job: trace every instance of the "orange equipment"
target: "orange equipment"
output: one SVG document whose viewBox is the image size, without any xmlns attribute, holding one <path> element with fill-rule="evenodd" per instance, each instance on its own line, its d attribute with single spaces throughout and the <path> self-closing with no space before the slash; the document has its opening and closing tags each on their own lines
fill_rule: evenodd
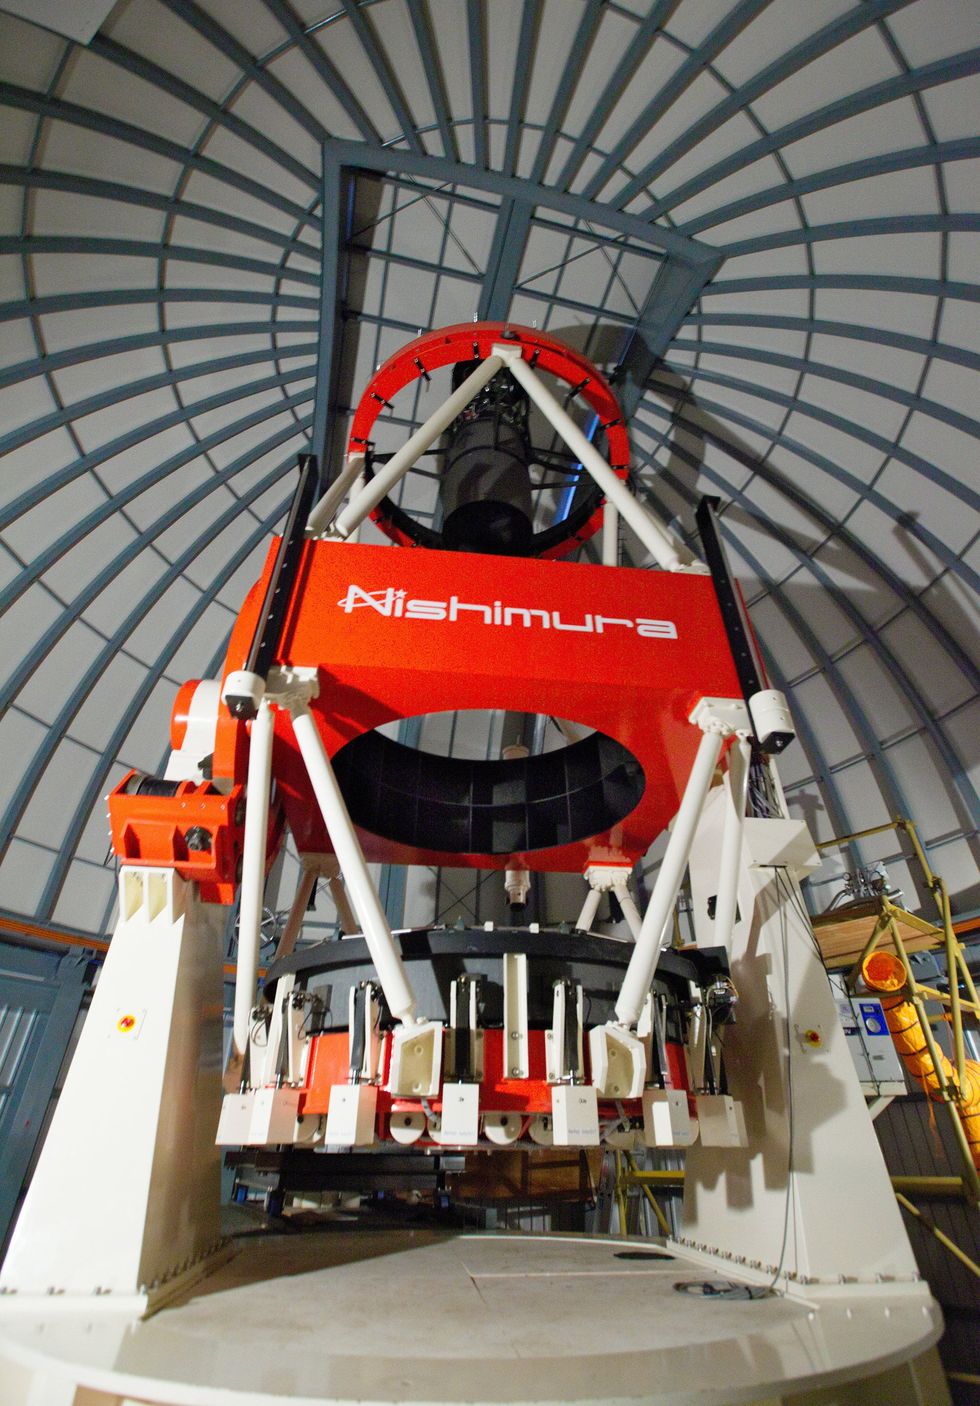
<svg viewBox="0 0 980 1406">
<path fill-rule="evenodd" d="M 241 875 L 245 816 L 244 785 L 233 785 L 225 794 L 209 781 L 169 780 L 130 771 L 107 797 L 113 849 L 123 863 L 132 865 L 173 867 L 183 880 L 198 883 L 202 902 L 233 904 Z M 282 814 L 276 809 L 270 817 L 266 868 L 270 868 L 282 838 Z"/>
<path fill-rule="evenodd" d="M 888 952 L 871 952 L 862 965 L 862 978 L 869 989 L 880 994 L 886 1022 L 896 1048 L 907 1070 L 929 1097 L 938 1102 L 944 1101 L 943 1088 L 948 1087 L 958 1092 L 959 1112 L 974 1164 L 980 1168 L 980 1063 L 968 1059 L 965 1064 L 965 1077 L 961 1088 L 952 1064 L 943 1054 L 938 1070 L 929 1050 L 917 1010 L 903 993 L 906 983 L 905 967 L 897 957 Z"/>
</svg>

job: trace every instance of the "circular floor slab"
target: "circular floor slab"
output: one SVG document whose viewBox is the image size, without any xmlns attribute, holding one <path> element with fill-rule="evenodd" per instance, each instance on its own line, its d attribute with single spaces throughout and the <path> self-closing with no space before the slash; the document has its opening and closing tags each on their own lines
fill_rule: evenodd
<svg viewBox="0 0 980 1406">
<path fill-rule="evenodd" d="M 925 1294 L 876 1292 L 812 1308 L 777 1297 L 754 1300 L 703 1299 L 676 1291 L 676 1283 L 704 1278 L 704 1271 L 679 1257 L 632 1253 L 645 1247 L 606 1239 L 446 1234 L 431 1231 L 338 1229 L 325 1233 L 246 1239 L 235 1257 L 181 1300 L 141 1323 L 79 1309 L 32 1317 L 24 1308 L 0 1325 L 0 1400 L 15 1406 L 43 1379 L 60 1388 L 70 1382 L 118 1398 L 179 1406 L 320 1406 L 324 1403 L 649 1403 L 654 1406 L 756 1402 L 886 1369 L 927 1349 L 941 1331 L 938 1311 Z"/>
</svg>

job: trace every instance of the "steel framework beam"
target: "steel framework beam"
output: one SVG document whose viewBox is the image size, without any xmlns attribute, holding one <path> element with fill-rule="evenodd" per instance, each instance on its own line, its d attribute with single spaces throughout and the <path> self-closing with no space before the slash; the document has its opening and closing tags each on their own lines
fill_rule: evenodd
<svg viewBox="0 0 980 1406">
<path fill-rule="evenodd" d="M 916 94 L 931 87 L 976 73 L 980 67 L 980 48 L 903 73 L 838 100 L 768 133 L 678 186 L 662 199 L 655 202 L 645 212 L 647 218 L 655 219 L 764 157 L 783 150 L 797 141 L 882 105 Z M 644 171 L 617 197 L 627 201 L 637 194 L 648 181 Z M 867 15 L 872 6 L 866 6 L 863 13 Z"/>
<path fill-rule="evenodd" d="M 238 569 L 267 536 L 288 506 L 288 496 L 266 517 L 227 562 L 220 572 L 201 594 L 200 599 L 167 639 L 104 747 L 104 761 L 97 767 L 74 807 L 62 841 L 60 854 L 48 878 L 37 907 L 38 917 L 48 918 L 55 908 L 82 834 L 105 787 L 110 770 L 116 763 L 117 755 L 140 712 L 163 675 L 168 665 L 190 631 Z"/>
<path fill-rule="evenodd" d="M 665 354 L 708 280 L 700 269 L 668 256 L 654 282 L 615 374 L 616 391 L 627 423 L 631 420 L 643 398 L 649 378 L 658 362 Z"/>
<path fill-rule="evenodd" d="M 832 427 L 908 466 L 921 475 L 924 482 L 947 488 L 950 494 L 971 506 L 974 495 L 967 485 L 958 483 L 925 459 L 843 417 L 826 412 L 820 407 L 751 382 L 701 368 L 665 361 L 664 369 L 687 380 L 700 380 L 743 392 L 748 396 L 778 404 Z M 904 526 L 952 570 L 974 585 L 980 584 L 980 578 L 973 568 L 937 537 L 919 524 L 907 522 L 907 511 L 833 461 L 824 460 L 834 477 L 850 486 Z M 814 453 L 799 441 L 765 426 L 759 432 L 782 443 L 806 459 Z M 716 403 L 713 407 L 731 421 L 746 423 L 735 411 Z"/>
<path fill-rule="evenodd" d="M 438 156 L 423 155 L 395 148 L 377 148 L 357 142 L 330 139 L 324 142 L 325 159 L 355 170 L 402 173 L 441 183 L 482 190 L 498 197 L 523 201 L 630 236 L 639 242 L 677 256 L 705 269 L 707 278 L 712 276 L 723 260 L 723 252 L 664 226 L 655 226 L 635 216 L 575 194 L 557 191 L 537 183 L 493 170 L 483 170 Z"/>
<path fill-rule="evenodd" d="M 973 159 L 980 155 L 980 137 L 939 142 L 931 145 L 882 154 L 818 171 L 808 176 L 786 181 L 720 206 L 679 226 L 684 235 L 693 237 L 707 229 L 715 227 L 761 209 L 825 189 L 841 186 L 884 174 Z"/>
<path fill-rule="evenodd" d="M 79 710 L 129 638 L 166 591 L 190 569 L 197 557 L 254 503 L 278 483 L 292 461 L 291 457 L 277 465 L 245 494 L 237 499 L 174 560 L 122 620 L 75 684 L 69 696 L 48 729 L 45 739 L 27 765 L 0 821 L 0 845 L 6 844 L 12 835 L 62 737 L 66 734 Z M 72 622 L 59 619 L 38 641 L 22 673 L 27 676 L 40 664 Z M 74 604 L 71 618 L 76 619 L 124 567 L 113 562 L 108 573 L 101 573 Z M 140 553 L 138 548 L 128 556 L 132 561 Z M 247 540 L 254 543 L 256 539 L 253 532 Z M 150 540 L 157 534 L 154 526 Z"/>
<path fill-rule="evenodd" d="M 685 132 L 664 147 L 631 181 L 622 194 L 627 200 L 655 180 L 725 123 L 778 84 L 793 76 L 806 66 L 888 15 L 906 6 L 911 0 L 867 0 L 808 36 L 755 74 L 739 83 L 733 91 L 687 128 Z"/>
<path fill-rule="evenodd" d="M 933 717 L 924 698 L 903 667 L 849 599 L 813 557 L 802 550 L 789 533 L 767 520 L 766 530 L 793 555 L 799 565 L 810 571 L 867 642 L 899 690 L 906 695 L 916 715 L 949 769 L 950 779 L 959 791 L 975 823 L 980 817 L 980 804 L 963 762 L 942 727 Z M 794 628 L 807 638 L 808 646 L 819 661 L 840 700 L 852 700 L 846 711 L 868 753 L 879 758 L 889 777 L 902 811 L 908 812 L 895 772 L 883 757 L 873 728 L 833 660 L 782 591 L 773 582 L 773 593 L 781 608 L 794 616 Z M 744 495 L 705 464 L 699 462 L 680 445 L 674 444 L 672 452 L 717 484 L 722 492 L 741 504 Z M 760 465 L 718 436 L 713 436 L 731 456 L 760 472 Z M 675 481 L 675 489 L 690 499 L 689 494 Z M 745 547 L 733 542 L 734 549 L 745 555 Z M 708 434 L 702 427 L 690 426 L 695 433 Z M 909 599 L 907 587 L 900 598 Z M 750 502 L 747 511 L 755 513 Z"/>
<path fill-rule="evenodd" d="M 634 239 L 667 255 L 633 331 L 621 368 L 630 397 L 627 417 L 638 402 L 650 371 L 668 347 L 682 321 L 703 288 L 720 267 L 724 257 L 718 250 L 679 238 L 669 229 L 651 226 L 587 200 L 546 188 L 536 180 L 520 180 L 495 172 L 478 170 L 443 158 L 420 156 L 400 150 L 375 150 L 350 142 L 332 141 L 324 144 L 324 188 L 336 189 L 343 170 L 409 174 L 487 191 L 499 197 L 500 204 L 477 313 L 481 319 L 502 320 L 508 316 L 535 210 L 541 208 L 571 215 L 591 226 L 612 227 L 626 239 L 625 247 Z M 328 240 L 325 244 L 323 287 L 333 287 L 337 278 Z M 323 374 L 318 375 L 318 405 L 326 406 Z M 325 298 L 321 312 L 321 329 L 329 306 Z M 326 421 L 326 409 L 318 410 L 318 423 Z"/>
<path fill-rule="evenodd" d="M 980 230 L 980 214 L 965 212 L 917 214 L 863 218 L 803 226 L 793 229 L 774 231 L 737 240 L 724 246 L 726 257 L 734 259 L 741 256 L 801 245 L 805 246 L 842 239 L 857 239 L 896 234 L 937 233 L 974 233 Z"/>
<path fill-rule="evenodd" d="M 916 614 L 924 628 L 939 643 L 974 686 L 980 685 L 980 678 L 970 658 L 949 633 L 943 623 L 890 567 L 867 548 L 856 537 L 783 475 L 740 449 L 716 430 L 710 430 L 681 414 L 677 408 L 668 412 L 653 404 L 646 412 L 677 424 L 692 435 L 704 437 L 777 489 L 801 510 L 819 522 L 825 531 L 836 536 L 867 566 L 876 572 L 901 604 Z M 902 519 L 902 509 L 830 460 L 784 433 L 775 434 L 765 423 L 699 396 L 696 405 L 708 413 L 716 413 L 754 433 L 774 441 L 847 486 L 897 523 Z M 678 388 L 659 385 L 658 392 L 672 399 L 681 397 Z M 871 627 L 865 622 L 865 632 Z"/>
<path fill-rule="evenodd" d="M 533 207 L 527 202 L 508 198 L 502 201 L 491 244 L 487 267 L 481 291 L 477 315 L 480 320 L 503 321 L 508 317 L 531 226 Z"/>
</svg>

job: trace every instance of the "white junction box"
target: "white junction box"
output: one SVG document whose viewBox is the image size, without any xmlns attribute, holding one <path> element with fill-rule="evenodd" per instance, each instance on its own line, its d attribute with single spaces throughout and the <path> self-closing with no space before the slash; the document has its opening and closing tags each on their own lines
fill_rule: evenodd
<svg viewBox="0 0 980 1406">
<path fill-rule="evenodd" d="M 292 1144 L 295 1140 L 298 1107 L 301 1090 L 297 1088 L 267 1086 L 254 1091 L 254 1099 L 250 1129 L 246 1140 L 249 1145 L 265 1145 Z"/>
<path fill-rule="evenodd" d="M 218 1146 L 239 1146 L 247 1144 L 249 1140 L 255 1094 L 252 1089 L 241 1093 L 229 1093 L 223 1098 L 215 1142 Z"/>
<path fill-rule="evenodd" d="M 361 1146 L 373 1144 L 375 1140 L 375 1125 L 377 1098 L 377 1087 L 371 1083 L 332 1085 L 329 1101 L 325 1137 L 327 1146 Z"/>
<path fill-rule="evenodd" d="M 566 1085 L 552 1087 L 552 1109 L 553 1143 L 557 1146 L 594 1146 L 599 1144 L 598 1105 L 597 1090 L 591 1085 Z"/>
<path fill-rule="evenodd" d="M 477 1145 L 479 1134 L 479 1085 L 475 1083 L 444 1083 L 442 1091 L 441 1129 L 441 1142 L 463 1145 Z"/>
<path fill-rule="evenodd" d="M 643 1092 L 642 1100 L 643 1116 L 643 1144 L 649 1147 L 678 1148 L 691 1146 L 698 1136 L 698 1124 L 690 1115 L 687 1092 L 683 1090 L 661 1089 L 648 1089 Z"/>
<path fill-rule="evenodd" d="M 748 1143 L 742 1108 L 730 1095 L 695 1095 L 701 1143 L 705 1146 L 716 1147 L 747 1147 Z"/>
</svg>

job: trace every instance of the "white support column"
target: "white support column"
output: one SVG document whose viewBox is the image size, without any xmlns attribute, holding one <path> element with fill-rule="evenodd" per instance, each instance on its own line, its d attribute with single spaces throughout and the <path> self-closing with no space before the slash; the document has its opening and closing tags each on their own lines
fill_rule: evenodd
<svg viewBox="0 0 980 1406">
<path fill-rule="evenodd" d="M 363 471 L 365 463 L 365 454 L 351 454 L 337 477 L 314 507 L 307 521 L 307 534 L 315 536 L 327 529 L 348 490 L 355 484 Z"/>
<path fill-rule="evenodd" d="M 414 994 L 364 857 L 333 769 L 311 712 L 305 701 L 289 697 L 288 702 L 294 731 L 326 829 L 335 852 L 391 1013 L 398 1020 L 410 1026 L 417 1024 Z"/>
<path fill-rule="evenodd" d="M 684 875 L 695 831 L 721 749 L 723 738 L 721 732 L 707 731 L 701 737 L 695 759 L 674 824 L 655 885 L 615 1008 L 616 1021 L 631 1028 L 637 1023 L 653 978 L 662 947 L 662 939 Z"/>
<path fill-rule="evenodd" d="M 263 698 L 251 726 L 247 781 L 246 812 L 240 902 L 233 1035 L 235 1053 L 242 1058 L 247 1047 L 250 1017 L 255 1001 L 264 895 L 266 854 L 272 763 L 273 719 L 268 702 Z"/>
<path fill-rule="evenodd" d="M 372 478 L 368 480 L 336 520 L 335 529 L 338 536 L 346 539 L 413 466 L 422 453 L 428 450 L 477 394 L 503 366 L 503 358 L 494 354 L 484 360 Z"/>
<path fill-rule="evenodd" d="M 347 541 L 354 543 L 359 543 L 362 539 L 366 518 L 362 518 L 346 538 Z M 363 473 L 359 476 L 352 491 L 352 500 L 357 498 L 366 485 L 367 481 Z"/>
<path fill-rule="evenodd" d="M 575 925 L 576 929 L 583 931 L 588 931 L 597 913 L 602 894 L 598 888 L 590 888 L 587 894 L 581 911 Z"/>
<path fill-rule="evenodd" d="M 324 867 L 322 871 L 327 878 L 330 895 L 336 910 L 340 932 L 345 935 L 356 934 L 359 929 L 357 919 L 353 911 L 339 866 L 335 859 L 324 855 Z"/>
<path fill-rule="evenodd" d="M 299 858 L 303 868 L 312 870 L 318 878 L 324 879 L 335 907 L 340 933 L 345 936 L 360 932 L 358 921 L 352 910 L 337 860 L 335 855 L 305 852 L 300 852 Z"/>
<path fill-rule="evenodd" d="M 318 877 L 316 869 L 311 867 L 304 867 L 297 888 L 286 923 L 276 948 L 272 962 L 292 954 L 301 931 L 305 914 Z"/>
<path fill-rule="evenodd" d="M 642 921 L 639 911 L 625 882 L 621 885 L 617 886 L 613 889 L 634 941 L 638 941 L 642 927 Z"/>
<path fill-rule="evenodd" d="M 602 565 L 613 566 L 618 566 L 619 552 L 619 512 L 612 502 L 606 501 L 603 510 L 601 548 Z"/>
<path fill-rule="evenodd" d="M 613 893 L 619 902 L 634 941 L 638 938 L 641 927 L 641 919 L 628 887 L 629 870 L 621 864 L 590 864 L 585 868 L 584 876 L 590 888 L 576 925 L 579 930 L 587 930 L 595 918 L 601 897 L 605 893 Z"/>
<path fill-rule="evenodd" d="M 715 941 L 719 945 L 729 948 L 736 916 L 738 883 L 740 870 L 748 789 L 751 746 L 747 739 L 739 737 L 728 753 L 729 773 L 729 802 L 723 832 L 714 923 Z"/>
<path fill-rule="evenodd" d="M 666 570 L 680 570 L 688 566 L 666 528 L 635 498 L 529 364 L 521 358 L 520 347 L 501 344 L 492 349 L 506 364 L 514 378 L 521 384 L 552 426 L 591 475 L 606 497 L 607 507 L 611 503 L 636 534 L 660 566 Z"/>
</svg>

